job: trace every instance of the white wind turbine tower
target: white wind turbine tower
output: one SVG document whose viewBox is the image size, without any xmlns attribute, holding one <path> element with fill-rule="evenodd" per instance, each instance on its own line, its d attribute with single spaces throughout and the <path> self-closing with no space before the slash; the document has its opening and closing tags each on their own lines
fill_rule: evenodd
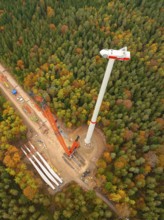
<svg viewBox="0 0 164 220">
<path fill-rule="evenodd" d="M 129 60 L 130 58 L 130 53 L 131 52 L 127 51 L 127 47 L 125 47 L 119 50 L 107 49 L 105 49 L 101 50 L 100 53 L 102 57 L 109 59 L 105 73 L 103 80 L 98 97 L 93 114 L 87 133 L 85 140 L 84 140 L 86 145 L 90 145 L 92 136 L 94 131 L 95 126 L 97 118 L 101 105 L 106 89 L 109 79 L 110 76 L 112 71 L 113 65 L 116 59 L 117 60 L 122 60 L 120 61 Z"/>
</svg>

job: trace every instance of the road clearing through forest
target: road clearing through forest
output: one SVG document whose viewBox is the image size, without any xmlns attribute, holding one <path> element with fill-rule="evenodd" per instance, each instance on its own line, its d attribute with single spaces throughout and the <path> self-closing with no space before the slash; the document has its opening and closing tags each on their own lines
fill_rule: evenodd
<svg viewBox="0 0 164 220">
<path fill-rule="evenodd" d="M 32 137 L 28 137 L 30 142 L 31 141 L 36 145 L 37 150 L 41 152 L 47 160 L 48 163 L 57 170 L 58 173 L 64 181 L 62 187 L 70 182 L 74 181 L 78 184 L 85 190 L 93 190 L 94 186 L 92 183 L 83 181 L 82 182 L 81 175 L 88 167 L 94 170 L 96 166 L 96 162 L 102 154 L 105 145 L 104 138 L 99 130 L 95 131 L 94 137 L 95 141 L 95 147 L 92 149 L 88 149 L 84 147 L 80 147 L 77 151 L 78 155 L 71 163 L 71 160 L 66 162 L 66 159 L 63 159 L 64 152 L 57 139 L 51 126 L 42 113 L 35 105 L 34 101 L 23 89 L 16 81 L 10 73 L 0 63 L 0 89 L 6 98 L 11 102 L 13 106 L 21 117 L 28 128 L 28 130 L 33 131 Z M 23 109 L 23 105 L 24 103 L 28 104 L 28 105 L 37 117 L 40 122 L 44 124 L 48 130 L 48 131 L 45 135 L 40 128 L 40 124 L 35 121 L 31 120 L 28 115 Z M 81 145 L 83 145 L 83 140 L 86 133 L 87 126 L 83 126 L 75 131 L 69 132 L 69 136 L 71 139 L 76 137 L 77 133 L 82 137 Z M 100 193 L 96 191 L 96 195 L 102 199 L 113 211 L 117 214 L 116 210 L 112 203 L 104 196 Z M 77 169 L 77 166 L 75 166 L 76 160 L 79 158 L 84 164 L 83 158 L 85 158 L 86 163 L 81 169 Z M 17 90 L 18 94 L 22 99 L 18 97 L 12 94 L 11 90 L 15 88 Z M 42 144 L 42 150 L 38 143 L 36 143 L 40 141 Z M 5 77 L 5 81 L 3 84 L 2 77 Z M 58 188 L 55 193 L 62 189 Z M 74 170 L 72 167 L 74 163 Z M 48 192 L 53 193 L 51 190 Z M 20 99 L 24 102 L 20 102 Z M 61 122 L 61 127 L 63 126 Z"/>
<path fill-rule="evenodd" d="M 65 184 L 75 179 L 77 175 L 76 172 L 69 167 L 65 165 L 62 158 L 63 154 L 63 150 L 59 144 L 59 143 L 50 125 L 46 119 L 40 111 L 35 108 L 34 102 L 24 91 L 21 87 L 7 71 L 0 64 L 0 74 L 2 74 L 6 77 L 8 85 L 11 86 L 17 90 L 19 97 L 20 95 L 27 104 L 28 102 L 28 104 L 35 113 L 40 120 L 40 121 L 45 122 L 45 124 L 48 128 L 48 132 L 45 136 L 43 134 L 39 128 L 39 125 L 34 121 L 30 120 L 30 119 L 27 114 L 23 111 L 22 107 L 22 103 L 17 100 L 15 96 L 11 94 L 11 88 L 6 87 L 4 83 L 0 83 L 0 88 L 6 97 L 12 104 L 17 110 L 19 115 L 21 115 L 22 118 L 27 126 L 28 127 L 32 128 L 32 129 L 39 140 L 42 140 L 46 146 L 45 152 L 46 151 L 48 151 L 48 155 L 52 158 L 48 158 L 51 160 L 52 164 L 58 171 L 64 180 Z"/>
</svg>

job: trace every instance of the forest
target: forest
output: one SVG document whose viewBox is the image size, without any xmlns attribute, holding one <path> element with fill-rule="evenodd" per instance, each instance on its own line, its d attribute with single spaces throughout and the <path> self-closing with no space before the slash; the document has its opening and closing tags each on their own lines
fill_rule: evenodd
<svg viewBox="0 0 164 220">
<path fill-rule="evenodd" d="M 164 198 L 163 187 L 164 149 L 163 140 L 164 120 L 163 116 L 164 108 L 164 92 L 163 87 L 164 83 L 163 64 L 163 22 L 164 18 L 163 11 L 163 1 L 130 0 L 114 0 L 108 1 L 92 0 L 63 0 L 59 1 L 47 0 L 19 0 L 11 1 L 0 0 L 0 62 L 7 66 L 28 93 L 41 95 L 57 117 L 63 120 L 66 126 L 73 129 L 83 124 L 87 124 L 91 117 L 105 70 L 107 62 L 104 58 L 100 57 L 99 51 L 104 48 L 120 49 L 126 45 L 131 53 L 131 60 L 126 62 L 117 61 L 115 63 L 98 119 L 98 127 L 104 132 L 107 142 L 105 151 L 97 164 L 96 176 L 97 188 L 116 204 L 122 218 L 127 217 L 136 220 L 159 220 L 164 218 L 164 212 L 162 208 L 162 202 Z M 8 112 L 12 111 L 8 105 L 6 113 L 7 122 L 1 121 L 2 127 L 14 123 L 10 136 L 6 137 L 5 130 L 1 128 L 3 134 L 1 142 L 2 147 L 1 158 L 5 155 L 7 159 L 2 161 L 8 165 L 9 156 L 14 154 L 12 147 L 6 147 L 5 141 L 10 143 L 15 135 L 25 138 L 26 128 L 22 125 L 18 130 L 17 123 L 21 123 L 15 115 L 11 117 Z M 11 176 L 19 174 L 13 172 L 13 166 L 17 164 L 12 164 L 7 171 Z M 100 214 L 96 217 L 91 215 L 90 219 L 103 219 Z M 18 184 L 22 190 L 26 183 L 21 183 L 18 179 Z M 69 219 L 78 219 L 73 216 Z M 59 217 L 53 219 L 65 219 Z M 33 182 L 32 187 L 37 183 Z M 17 155 L 18 164 L 20 162 Z"/>
</svg>

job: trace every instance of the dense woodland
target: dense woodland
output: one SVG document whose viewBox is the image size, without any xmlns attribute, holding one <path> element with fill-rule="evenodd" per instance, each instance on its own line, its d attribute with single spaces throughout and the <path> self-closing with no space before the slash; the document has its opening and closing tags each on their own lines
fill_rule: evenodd
<svg viewBox="0 0 164 220">
<path fill-rule="evenodd" d="M 137 0 L 133 1 L 125 0 L 106 0 L 102 1 L 98 0 L 91 1 L 69 0 L 56 1 L 50 0 L 18 0 L 12 1 L 1 0 L 0 5 L 0 61 L 10 68 L 17 79 L 30 94 L 41 95 L 57 116 L 64 121 L 67 127 L 73 128 L 88 122 L 91 117 L 105 69 L 107 61 L 99 56 L 99 51 L 104 48 L 114 48 L 118 49 L 127 46 L 132 58 L 127 62 L 116 61 L 115 63 L 98 119 L 98 125 L 104 132 L 107 142 L 106 150 L 97 164 L 97 186 L 109 199 L 115 202 L 123 217 L 129 216 L 133 219 L 159 220 L 164 218 L 164 214 L 162 210 L 162 201 L 164 197 L 162 183 L 163 179 L 164 155 L 163 137 L 164 119 L 162 114 L 164 110 L 164 94 L 163 90 L 164 80 L 162 58 L 164 46 L 162 42 L 164 36 L 162 23 L 164 19 L 163 13 L 163 1 L 149 0 Z M 104 219 L 99 216 L 97 219 Z"/>
</svg>

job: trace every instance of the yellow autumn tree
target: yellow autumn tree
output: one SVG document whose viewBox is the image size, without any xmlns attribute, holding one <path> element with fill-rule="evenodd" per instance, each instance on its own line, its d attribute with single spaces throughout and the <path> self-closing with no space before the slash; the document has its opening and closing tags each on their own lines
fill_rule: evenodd
<svg viewBox="0 0 164 220">
<path fill-rule="evenodd" d="M 151 170 L 151 166 L 149 164 L 145 164 L 144 169 L 144 174 L 148 175 L 146 174 L 150 173 Z"/>
<path fill-rule="evenodd" d="M 115 202 L 119 202 L 121 199 L 121 195 L 115 193 L 111 193 L 110 195 L 109 193 L 109 199 Z"/>
<path fill-rule="evenodd" d="M 10 168 L 16 167 L 15 166 L 15 164 L 10 155 L 6 155 L 3 160 L 3 162 L 5 165 L 6 166 Z"/>
<path fill-rule="evenodd" d="M 159 165 L 164 168 L 164 155 L 159 155 L 158 160 L 159 158 Z"/>
<path fill-rule="evenodd" d="M 49 18 L 55 15 L 54 9 L 52 7 L 48 6 L 47 7 L 47 15 Z"/>
<path fill-rule="evenodd" d="M 110 153 L 106 151 L 103 153 L 103 156 L 106 162 L 109 162 L 107 163 L 111 162 L 112 159 Z"/>
<path fill-rule="evenodd" d="M 37 189 L 33 188 L 32 187 L 28 185 L 23 191 L 23 193 L 28 199 L 32 200 L 36 194 L 37 193 Z"/>
<path fill-rule="evenodd" d="M 52 22 L 50 25 L 49 23 L 49 27 L 51 30 L 55 30 L 56 28 L 56 27 Z"/>
<path fill-rule="evenodd" d="M 24 63 L 21 59 L 17 61 L 17 67 L 20 69 L 24 69 Z"/>
<path fill-rule="evenodd" d="M 106 162 L 104 160 L 100 159 L 101 160 L 98 160 L 97 164 L 99 168 L 101 168 L 105 169 L 107 166 Z"/>
<path fill-rule="evenodd" d="M 117 158 L 119 159 L 115 161 L 114 165 L 115 169 L 120 169 L 126 166 L 127 162 L 127 160 L 123 157 L 119 157 L 121 158 Z"/>
<path fill-rule="evenodd" d="M 20 161 L 20 155 L 18 149 L 14 146 L 10 146 L 7 150 L 5 154 L 5 156 L 3 160 L 3 162 L 7 167 L 12 168 L 17 167 L 17 165 Z"/>
</svg>

